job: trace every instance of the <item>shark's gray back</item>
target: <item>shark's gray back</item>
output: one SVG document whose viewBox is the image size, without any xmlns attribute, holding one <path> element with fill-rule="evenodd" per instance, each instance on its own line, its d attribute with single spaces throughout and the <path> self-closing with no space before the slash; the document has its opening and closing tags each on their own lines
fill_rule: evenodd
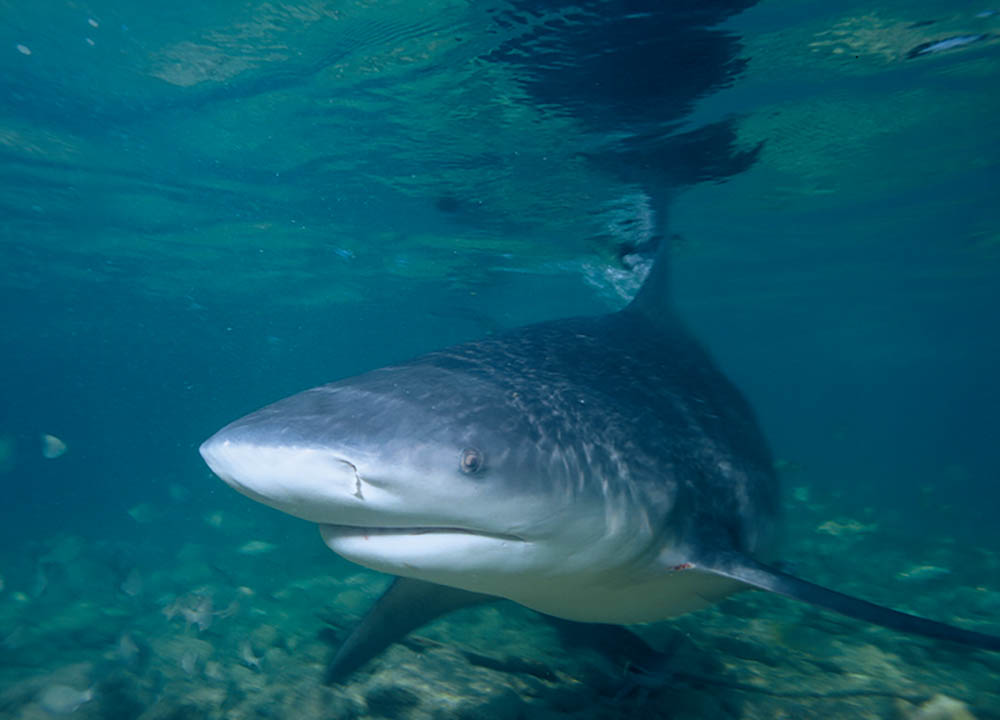
<svg viewBox="0 0 1000 720">
<path fill-rule="evenodd" d="M 526 447 L 557 452 L 582 474 L 600 474 L 604 481 L 618 484 L 617 492 L 632 496 L 665 535 L 661 540 L 698 549 L 766 554 L 777 523 L 778 489 L 771 456 L 750 405 L 678 319 L 671 316 L 654 323 L 631 308 L 611 315 L 563 319 L 529 326 L 495 337 L 431 353 L 401 367 L 411 371 L 423 365 L 430 373 L 441 369 L 451 376 L 475 378 L 503 390 L 504 406 L 464 407 L 471 424 L 505 423 L 504 435 L 521 437 Z"/>
</svg>

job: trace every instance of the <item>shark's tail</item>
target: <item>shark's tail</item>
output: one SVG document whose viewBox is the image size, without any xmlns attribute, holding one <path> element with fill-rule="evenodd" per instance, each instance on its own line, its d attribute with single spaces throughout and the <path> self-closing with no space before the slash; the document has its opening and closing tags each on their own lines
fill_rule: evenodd
<svg viewBox="0 0 1000 720">
<path fill-rule="evenodd" d="M 738 553 L 722 553 L 695 564 L 698 569 L 739 581 L 749 586 L 799 600 L 834 611 L 843 615 L 899 631 L 993 651 L 1000 651 L 1000 637 L 963 629 L 939 622 L 894 610 L 828 589 L 768 567 Z"/>
</svg>

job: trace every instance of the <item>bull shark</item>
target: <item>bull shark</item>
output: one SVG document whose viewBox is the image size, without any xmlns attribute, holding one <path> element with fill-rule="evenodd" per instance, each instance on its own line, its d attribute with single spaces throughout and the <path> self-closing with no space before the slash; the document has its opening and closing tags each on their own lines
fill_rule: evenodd
<svg viewBox="0 0 1000 720">
<path fill-rule="evenodd" d="M 765 590 L 896 630 L 997 652 L 1000 638 L 893 610 L 813 584 L 775 568 L 779 524 L 779 489 L 772 456 L 751 406 L 680 319 L 669 303 L 668 251 L 664 242 L 642 287 L 625 309 L 601 316 L 568 318 L 532 325 L 298 393 L 233 422 L 208 439 L 199 450 L 212 471 L 233 488 L 256 501 L 318 525 L 324 543 L 346 560 L 398 577 L 341 645 L 330 666 L 329 680 L 340 681 L 408 632 L 451 610 L 503 598 L 556 618 L 584 623 L 627 624 L 660 621 L 704 607 L 743 589 Z"/>
</svg>

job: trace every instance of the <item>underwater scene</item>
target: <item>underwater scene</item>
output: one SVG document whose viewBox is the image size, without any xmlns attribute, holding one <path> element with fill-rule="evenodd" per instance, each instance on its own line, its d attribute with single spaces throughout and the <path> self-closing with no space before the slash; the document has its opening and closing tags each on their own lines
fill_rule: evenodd
<svg viewBox="0 0 1000 720">
<path fill-rule="evenodd" d="M 1000 719 L 1000 5 L 984 2 L 763 0 L 147 0 L 40 0 L 0 4 L 0 718 L 223 719 L 845 718 L 955 720 Z"/>
</svg>

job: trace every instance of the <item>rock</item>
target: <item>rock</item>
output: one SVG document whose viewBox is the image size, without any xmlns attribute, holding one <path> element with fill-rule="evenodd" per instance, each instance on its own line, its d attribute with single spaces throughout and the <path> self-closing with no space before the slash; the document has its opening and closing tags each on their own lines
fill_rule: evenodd
<svg viewBox="0 0 1000 720">
<path fill-rule="evenodd" d="M 380 685 L 369 690 L 365 697 L 369 713 L 376 716 L 387 717 L 401 717 L 420 704 L 420 697 L 414 692 L 406 688 L 392 685 Z"/>
<path fill-rule="evenodd" d="M 453 717 L 459 720 L 478 720 L 482 718 L 490 718 L 490 720 L 517 720 L 524 716 L 525 703 L 521 699 L 513 690 L 505 688 L 491 695 L 481 703 L 469 703 L 467 707 L 457 708 Z"/>
<path fill-rule="evenodd" d="M 958 700 L 939 694 L 919 706 L 913 705 L 901 700 L 896 703 L 897 716 L 901 720 L 976 720 L 966 704 Z"/>
</svg>

